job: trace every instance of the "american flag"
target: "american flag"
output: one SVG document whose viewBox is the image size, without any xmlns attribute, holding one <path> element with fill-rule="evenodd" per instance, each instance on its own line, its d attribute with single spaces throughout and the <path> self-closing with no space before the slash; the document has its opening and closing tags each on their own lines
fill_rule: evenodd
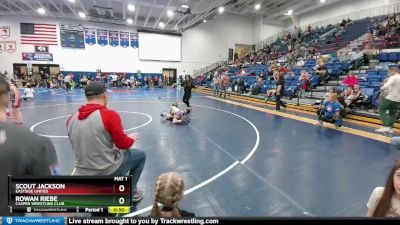
<svg viewBox="0 0 400 225">
<path fill-rule="evenodd" d="M 54 24 L 41 24 L 25 23 L 21 23 L 20 26 L 21 40 L 21 44 L 47 45 L 58 45 L 58 42 L 56 30 L 56 25 Z"/>
</svg>

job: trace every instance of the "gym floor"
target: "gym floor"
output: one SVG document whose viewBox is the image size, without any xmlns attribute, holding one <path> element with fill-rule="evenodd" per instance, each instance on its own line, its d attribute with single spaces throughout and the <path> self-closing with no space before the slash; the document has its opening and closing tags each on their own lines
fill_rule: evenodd
<svg viewBox="0 0 400 225">
<path fill-rule="evenodd" d="M 184 177 L 186 188 L 185 197 L 180 207 L 185 210 L 195 212 L 197 216 L 350 216 L 364 216 L 367 211 L 366 204 L 373 189 L 377 186 L 383 186 L 389 171 L 395 160 L 400 158 L 400 152 L 389 143 L 339 130 L 321 127 L 285 116 L 285 112 L 278 114 L 274 114 L 219 101 L 201 94 L 194 94 L 191 100 L 193 110 L 189 123 L 174 125 L 160 118 L 160 112 L 168 111 L 171 103 L 178 101 L 182 109 L 181 90 L 170 89 L 140 90 L 115 89 L 110 91 L 109 108 L 119 111 L 127 133 L 140 132 L 140 139 L 134 147 L 147 152 L 147 162 L 138 186 L 144 190 L 144 199 L 136 206 L 138 211 L 129 215 L 147 215 L 154 198 L 154 183 L 162 172 L 175 171 L 181 173 Z M 66 96 L 64 90 L 52 90 L 40 89 L 37 94 L 34 101 L 24 101 L 22 105 L 25 126 L 39 134 L 50 137 L 55 146 L 63 174 L 70 175 L 73 169 L 73 155 L 65 127 L 68 115 L 74 114 L 85 99 L 82 90 L 75 90 L 73 94 Z"/>
</svg>

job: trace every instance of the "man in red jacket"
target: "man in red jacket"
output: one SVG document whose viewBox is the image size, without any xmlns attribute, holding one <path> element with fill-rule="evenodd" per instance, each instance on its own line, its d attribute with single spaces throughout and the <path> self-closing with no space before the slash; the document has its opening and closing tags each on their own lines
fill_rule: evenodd
<svg viewBox="0 0 400 225">
<path fill-rule="evenodd" d="M 132 148 L 138 137 L 138 134 L 125 135 L 120 117 L 117 112 L 107 108 L 108 96 L 105 86 L 99 82 L 91 82 L 85 89 L 85 93 L 87 100 L 87 104 L 80 107 L 79 112 L 69 118 L 67 124 L 68 134 L 71 142 L 75 157 L 75 167 L 73 175 L 95 176 L 96 175 L 110 175 L 119 176 L 128 174 L 132 176 L 132 201 L 137 202 L 141 200 L 143 196 L 141 191 L 138 191 L 136 186 L 145 165 L 146 155 L 144 151 L 135 150 Z"/>
</svg>

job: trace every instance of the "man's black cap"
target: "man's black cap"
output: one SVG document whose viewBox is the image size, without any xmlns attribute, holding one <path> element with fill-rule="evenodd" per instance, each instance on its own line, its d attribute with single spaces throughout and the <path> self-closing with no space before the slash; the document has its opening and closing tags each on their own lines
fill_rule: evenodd
<svg viewBox="0 0 400 225">
<path fill-rule="evenodd" d="M 98 95 L 102 94 L 106 92 L 106 88 L 104 84 L 99 82 L 90 82 L 85 88 L 85 95 L 86 97 Z"/>
</svg>

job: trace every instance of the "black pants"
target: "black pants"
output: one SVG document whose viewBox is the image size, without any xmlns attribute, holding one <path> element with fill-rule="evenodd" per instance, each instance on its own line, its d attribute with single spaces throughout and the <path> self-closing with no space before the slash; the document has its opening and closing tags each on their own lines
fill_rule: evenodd
<svg viewBox="0 0 400 225">
<path fill-rule="evenodd" d="M 280 110 L 280 106 L 286 107 L 286 105 L 281 99 L 281 95 L 276 95 L 276 110 Z"/>
<path fill-rule="evenodd" d="M 66 89 L 66 93 L 67 91 L 68 93 L 71 88 L 71 86 L 69 82 L 65 82 Z"/>
<path fill-rule="evenodd" d="M 187 105 L 185 106 L 190 107 L 190 103 L 189 102 L 191 95 L 191 93 L 187 93 L 185 92 L 183 96 L 183 102 Z"/>
</svg>

